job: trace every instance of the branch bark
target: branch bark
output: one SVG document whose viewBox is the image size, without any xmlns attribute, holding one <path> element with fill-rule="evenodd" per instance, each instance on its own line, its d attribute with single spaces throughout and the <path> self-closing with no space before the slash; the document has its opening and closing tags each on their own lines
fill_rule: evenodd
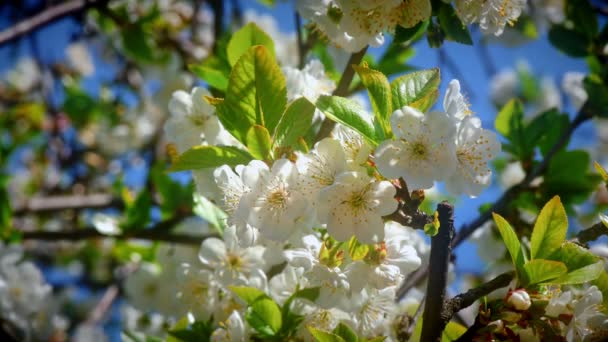
<svg viewBox="0 0 608 342">
<path fill-rule="evenodd" d="M 366 52 L 368 47 L 367 46 L 360 51 L 356 53 L 351 54 L 341 78 L 337 87 L 334 91 L 332 95 L 337 96 L 347 96 L 349 88 L 354 76 L 355 72 L 351 65 L 358 65 L 361 61 Z M 314 141 L 319 141 L 329 136 L 335 125 L 335 122 L 327 118 L 323 122 L 318 133 L 317 134 Z"/>
<path fill-rule="evenodd" d="M 0 46 L 1 46 L 27 34 L 35 31 L 58 19 L 80 12 L 93 5 L 104 2 L 105 1 L 91 0 L 72 0 L 49 8 L 30 18 L 24 20 L 0 32 Z"/>
<path fill-rule="evenodd" d="M 109 194 L 100 194 L 80 195 L 64 195 L 41 197 L 34 197 L 23 203 L 17 205 L 13 210 L 13 214 L 17 216 L 35 212 L 49 212 L 74 209 L 87 209 L 106 208 L 115 206 L 119 207 L 123 205 L 121 200 Z"/>
<path fill-rule="evenodd" d="M 608 229 L 602 222 L 598 222 L 592 226 L 579 232 L 577 235 L 578 242 L 582 244 L 586 244 L 591 241 L 595 241 L 596 240 L 603 235 L 608 235 Z"/>
<path fill-rule="evenodd" d="M 441 341 L 442 333 L 447 323 L 442 319 L 442 315 L 444 307 L 444 300 L 446 293 L 448 267 L 450 259 L 451 249 L 451 241 L 454 235 L 453 206 L 446 201 L 437 205 L 437 209 L 440 225 L 439 232 L 431 239 L 430 270 L 429 281 L 427 285 L 426 300 L 423 316 L 423 322 L 421 338 L 422 341 Z"/>
</svg>

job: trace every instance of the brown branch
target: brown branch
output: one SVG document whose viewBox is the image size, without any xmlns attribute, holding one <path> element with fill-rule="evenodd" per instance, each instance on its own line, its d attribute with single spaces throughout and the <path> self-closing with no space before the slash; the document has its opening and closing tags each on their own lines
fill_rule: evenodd
<svg viewBox="0 0 608 342">
<path fill-rule="evenodd" d="M 296 33 L 299 58 L 298 63 L 299 68 L 301 69 L 304 67 L 305 57 L 304 44 L 303 40 L 302 33 L 301 17 L 297 11 L 295 11 L 295 27 Z"/>
<path fill-rule="evenodd" d="M 122 201 L 112 195 L 99 193 L 100 194 L 80 195 L 62 195 L 42 197 L 34 197 L 28 200 L 23 203 L 17 204 L 12 213 L 17 216 L 28 213 L 37 212 L 49 212 L 76 209 L 93 209 L 106 208 L 115 206 L 119 207 L 122 206 Z"/>
<path fill-rule="evenodd" d="M 107 235 L 100 232 L 93 228 L 89 228 L 77 230 L 55 231 L 30 231 L 22 232 L 21 238 L 24 240 L 67 241 L 76 241 L 99 238 L 111 238 L 119 240 L 137 239 L 169 242 L 193 245 L 199 245 L 205 239 L 211 237 L 217 237 L 220 235 L 214 234 L 203 235 L 181 234 L 170 233 L 170 229 L 183 220 L 187 216 L 179 216 L 174 218 L 162 221 L 149 228 L 139 230 L 124 232 L 117 235 Z"/>
<path fill-rule="evenodd" d="M 442 318 L 442 314 L 444 307 L 444 300 L 446 292 L 448 269 L 451 252 L 451 241 L 454 235 L 454 230 L 453 207 L 449 202 L 445 201 L 437 205 L 437 210 L 439 217 L 440 227 L 438 233 L 431 239 L 430 268 L 429 280 L 427 285 L 426 300 L 423 316 L 423 322 L 421 338 L 422 341 L 441 341 L 442 333 L 447 323 Z"/>
<path fill-rule="evenodd" d="M 337 96 L 346 96 L 348 93 L 350 85 L 354 77 L 355 72 L 351 65 L 358 65 L 361 61 L 366 52 L 368 47 L 366 47 L 356 53 L 351 54 L 338 85 L 334 91 L 332 95 Z M 319 141 L 329 136 L 336 123 L 328 118 L 326 118 L 323 122 L 318 133 L 317 134 L 314 141 Z"/>
<path fill-rule="evenodd" d="M 586 244 L 589 242 L 596 240 L 603 235 L 608 235 L 608 228 L 601 222 L 599 222 L 586 229 L 582 230 L 577 234 L 577 238 L 578 242 L 582 244 Z"/>
<path fill-rule="evenodd" d="M 22 36 L 40 29 L 54 21 L 86 9 L 86 8 L 98 3 L 98 0 L 72 0 L 49 8 L 30 18 L 24 20 L 0 32 L 0 46 L 10 42 Z"/>
<path fill-rule="evenodd" d="M 508 286 L 510 282 L 514 279 L 515 273 L 511 271 L 502 274 L 493 279 L 488 282 L 466 292 L 458 295 L 446 302 L 442 315 L 442 318 L 445 322 L 446 325 L 455 314 L 461 310 L 470 306 L 477 300 L 484 296 L 485 296 L 498 289 Z"/>
</svg>

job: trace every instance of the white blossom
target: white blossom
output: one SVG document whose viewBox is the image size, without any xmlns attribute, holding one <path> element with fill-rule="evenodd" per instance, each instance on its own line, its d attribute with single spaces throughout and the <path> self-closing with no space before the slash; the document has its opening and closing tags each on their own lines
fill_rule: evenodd
<svg viewBox="0 0 608 342">
<path fill-rule="evenodd" d="M 318 208 L 319 221 L 326 224 L 328 233 L 334 238 L 340 241 L 347 241 L 353 236 L 363 243 L 372 243 L 382 241 L 384 237 L 384 227 L 382 216 L 388 215 L 394 212 L 397 208 L 398 203 L 394 198 L 396 190 L 390 182 L 384 181 L 374 181 L 364 172 L 344 172 L 337 177 L 334 184 L 323 189 L 320 194 L 321 198 L 325 198 L 326 202 Z"/>
<path fill-rule="evenodd" d="M 512 292 L 508 298 L 507 302 L 514 308 L 517 310 L 527 310 L 531 305 L 531 300 L 529 295 L 525 289 L 519 289 Z"/>
<path fill-rule="evenodd" d="M 395 287 L 387 287 L 379 290 L 375 289 L 369 290 L 365 289 L 359 293 L 353 296 L 351 304 L 353 308 L 352 312 L 354 313 L 359 332 L 364 336 L 367 336 L 383 323 L 397 308 L 395 302 Z"/>
<path fill-rule="evenodd" d="M 238 211 L 247 216 L 247 223 L 259 230 L 261 235 L 269 240 L 284 241 L 288 239 L 295 233 L 302 233 L 310 229 L 315 218 L 313 207 L 302 192 L 298 188 L 298 174 L 296 166 L 290 161 L 286 159 L 276 160 L 270 170 L 265 166 L 260 166 L 256 172 L 247 172 L 244 176 L 244 183 L 252 190 L 243 196 L 240 202 Z"/>
<path fill-rule="evenodd" d="M 307 63 L 305 67 L 301 70 L 293 67 L 283 67 L 282 70 L 286 78 L 287 98 L 290 102 L 301 97 L 303 97 L 314 103 L 315 103 L 320 95 L 330 95 L 336 87 L 335 82 L 326 76 L 323 64 L 319 60 L 315 59 Z"/>
<path fill-rule="evenodd" d="M 24 93 L 32 89 L 37 83 L 41 81 L 41 72 L 35 60 L 28 57 L 20 58 L 14 68 L 9 71 L 5 74 L 3 79 L 5 80 L 9 87 L 11 87 L 22 93 Z"/>
<path fill-rule="evenodd" d="M 488 130 L 481 128 L 481 119 L 470 116 L 463 119 L 458 125 L 455 142 L 455 151 L 456 159 L 455 168 L 451 174 L 446 178 L 446 186 L 448 191 L 453 194 L 457 194 L 464 193 L 472 197 L 479 195 L 484 188 L 489 185 L 492 173 L 488 166 L 488 162 L 495 157 L 500 151 L 501 147 L 496 134 Z"/>
<path fill-rule="evenodd" d="M 511 99 L 516 97 L 518 93 L 519 81 L 517 73 L 511 69 L 501 71 L 494 75 L 490 81 L 490 95 L 493 102 L 497 107 L 501 107 L 505 105 Z"/>
<path fill-rule="evenodd" d="M 182 153 L 192 147 L 201 145 L 204 139 L 211 144 L 215 144 L 217 136 L 220 132 L 220 123 L 215 113 L 215 108 L 205 101 L 204 96 L 212 96 L 205 88 L 195 87 L 190 94 L 180 90 L 173 93 L 172 99 L 169 103 L 169 109 L 172 115 L 167 121 L 164 128 L 168 141 L 173 142 L 176 146 L 179 152 Z"/>
<path fill-rule="evenodd" d="M 371 145 L 358 133 L 348 127 L 338 124 L 335 128 L 333 132 L 334 137 L 340 142 L 344 150 L 349 168 L 352 171 L 359 170 L 359 167 L 367 162 L 370 155 L 373 149 Z"/>
<path fill-rule="evenodd" d="M 244 248 L 240 248 L 235 226 L 230 226 L 225 229 L 223 237 L 223 241 L 217 238 L 209 238 L 204 240 L 199 251 L 199 259 L 205 265 L 213 269 L 219 283 L 225 286 L 232 284 L 246 285 L 254 278 L 261 279 L 264 283 L 266 279 L 264 272 L 265 267 L 262 255 L 265 249 L 261 246 L 256 246 Z"/>
<path fill-rule="evenodd" d="M 506 24 L 513 25 L 521 14 L 526 5 L 526 0 L 457 0 L 455 3 L 458 15 L 465 24 L 478 23 L 482 31 L 486 34 L 494 34 L 496 37 L 502 34 Z"/>
<path fill-rule="evenodd" d="M 387 178 L 392 179 L 403 177 L 411 190 L 432 188 L 433 181 L 443 179 L 452 172 L 456 157 L 454 140 L 455 130 L 454 119 L 442 112 L 434 111 L 424 114 L 412 107 L 406 106 L 395 111 L 391 116 L 391 127 L 397 140 L 387 140 L 378 147 L 375 152 L 375 162 L 380 173 Z"/>
<path fill-rule="evenodd" d="M 92 58 L 87 48 L 86 44 L 81 42 L 77 42 L 72 44 L 67 47 L 66 52 L 69 61 L 73 68 L 80 74 L 84 76 L 89 76 L 94 73 L 95 69 Z"/>
<path fill-rule="evenodd" d="M 525 179 L 526 174 L 520 162 L 516 161 L 517 162 L 512 162 L 507 165 L 502 172 L 500 176 L 500 184 L 503 188 L 507 189 L 519 183 Z"/>
<path fill-rule="evenodd" d="M 583 81 L 585 77 L 585 74 L 581 72 L 566 72 L 563 77 L 562 82 L 562 88 L 567 95 L 574 109 L 578 111 L 583 105 L 586 101 L 588 97 L 587 93 L 583 85 Z"/>
<path fill-rule="evenodd" d="M 395 237 L 375 245 L 364 260 L 354 261 L 347 266 L 345 270 L 350 282 L 352 291 L 359 291 L 368 285 L 377 289 L 382 289 L 391 286 L 398 286 L 408 274 L 418 268 L 421 264 L 421 260 L 418 256 L 415 249 L 409 245 L 407 239 L 403 238 Z"/>
<path fill-rule="evenodd" d="M 230 315 L 227 320 L 221 323 L 219 328 L 218 328 L 213 332 L 211 337 L 211 341 L 216 342 L 235 342 L 240 341 L 244 342 L 249 340 L 248 335 L 247 328 L 239 312 L 235 310 Z"/>
</svg>

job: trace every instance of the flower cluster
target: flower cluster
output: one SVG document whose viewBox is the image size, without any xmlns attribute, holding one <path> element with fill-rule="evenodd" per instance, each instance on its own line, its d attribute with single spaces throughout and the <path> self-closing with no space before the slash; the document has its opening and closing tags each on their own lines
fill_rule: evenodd
<svg viewBox="0 0 608 342">
<path fill-rule="evenodd" d="M 487 163 L 500 152 L 500 143 L 494 133 L 481 127 L 481 120 L 471 114 L 466 101 L 460 90 L 460 83 L 455 79 L 450 84 L 443 102 L 444 111 L 434 111 L 424 114 L 415 108 L 406 106 L 394 112 L 391 117 L 391 126 L 396 139 L 387 141 L 380 145 L 375 153 L 375 162 L 381 174 L 388 178 L 404 178 L 411 189 L 427 189 L 432 187 L 434 181 L 445 181 L 448 191 L 454 194 L 464 193 L 470 196 L 477 196 L 491 181 L 491 172 Z"/>
<path fill-rule="evenodd" d="M 395 0 L 368 1 L 362 0 L 353 1 L 337 0 L 327 1 L 321 0 L 307 1 L 297 1 L 297 9 L 303 17 L 315 23 L 321 31 L 325 34 L 337 45 L 350 52 L 356 52 L 368 45 L 379 46 L 384 43 L 384 31 L 394 32 L 396 26 L 412 27 L 431 16 L 431 2 L 427 0 L 413 0 L 409 1 Z"/>
</svg>

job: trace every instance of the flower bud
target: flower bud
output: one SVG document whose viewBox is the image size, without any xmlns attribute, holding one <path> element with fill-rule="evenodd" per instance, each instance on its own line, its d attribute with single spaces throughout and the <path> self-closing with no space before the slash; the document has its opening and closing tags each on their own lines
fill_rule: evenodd
<svg viewBox="0 0 608 342">
<path fill-rule="evenodd" d="M 508 299 L 508 303 L 517 310 L 527 310 L 531 305 L 531 300 L 529 294 L 523 289 L 519 289 L 512 292 Z"/>
</svg>

